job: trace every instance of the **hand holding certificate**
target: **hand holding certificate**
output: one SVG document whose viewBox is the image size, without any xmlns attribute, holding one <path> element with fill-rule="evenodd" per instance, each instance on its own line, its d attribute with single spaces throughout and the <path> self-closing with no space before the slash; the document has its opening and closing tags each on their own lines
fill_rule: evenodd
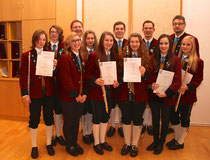
<svg viewBox="0 0 210 160">
<path fill-rule="evenodd" d="M 124 78 L 123 76 L 124 82 L 141 82 L 141 74 L 139 68 L 140 65 L 141 67 L 141 58 L 124 58 Z"/>
<path fill-rule="evenodd" d="M 171 84 L 173 80 L 174 74 L 174 72 L 164 70 L 160 69 L 159 72 L 156 82 L 157 85 L 158 83 L 159 87 L 152 92 L 154 93 L 159 93 L 163 92 L 162 93 L 166 91 L 169 87 Z"/>
<path fill-rule="evenodd" d="M 52 77 L 53 73 L 53 64 L 54 56 L 54 52 L 52 52 L 42 51 L 40 55 L 39 53 L 37 56 L 36 74 L 36 75 L 45 76 L 47 76 Z"/>
<path fill-rule="evenodd" d="M 104 81 L 104 85 L 113 85 L 114 81 L 117 81 L 117 74 L 116 65 L 116 61 L 110 61 L 108 62 L 99 62 L 99 65 L 101 73 L 101 77 Z"/>
<path fill-rule="evenodd" d="M 182 68 L 182 83 L 183 81 L 185 85 L 186 84 L 189 84 L 193 76 L 192 74 L 188 73 L 186 73 L 186 77 L 185 82 L 184 81 L 185 72 Z"/>
</svg>

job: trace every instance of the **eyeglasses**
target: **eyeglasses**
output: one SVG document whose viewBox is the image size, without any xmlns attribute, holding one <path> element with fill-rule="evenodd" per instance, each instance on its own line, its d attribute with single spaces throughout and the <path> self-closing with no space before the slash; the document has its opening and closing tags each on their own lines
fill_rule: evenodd
<svg viewBox="0 0 210 160">
<path fill-rule="evenodd" d="M 173 23 L 173 26 L 178 26 L 176 25 L 180 26 L 184 24 L 185 23 Z"/>
<path fill-rule="evenodd" d="M 50 31 L 51 34 L 58 34 L 58 32 L 56 31 Z"/>
<path fill-rule="evenodd" d="M 80 42 L 82 40 L 80 39 L 74 39 L 76 40 L 71 40 L 72 43 Z"/>
</svg>

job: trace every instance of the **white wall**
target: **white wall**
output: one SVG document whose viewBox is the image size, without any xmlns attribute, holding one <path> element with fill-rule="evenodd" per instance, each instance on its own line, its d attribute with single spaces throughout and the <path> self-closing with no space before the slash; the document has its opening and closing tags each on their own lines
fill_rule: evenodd
<svg viewBox="0 0 210 160">
<path fill-rule="evenodd" d="M 209 39 L 210 35 L 210 1 L 208 0 L 204 0 L 200 1 L 196 0 L 183 0 L 183 15 L 186 19 L 187 26 L 186 27 L 186 32 L 191 34 L 197 37 L 199 41 L 200 49 L 200 56 L 204 61 L 204 79 L 201 85 L 198 89 L 198 94 L 197 92 L 198 99 L 197 103 L 193 106 L 193 109 L 191 119 L 191 123 L 197 125 L 210 125 L 210 73 L 210 43 Z"/>
</svg>

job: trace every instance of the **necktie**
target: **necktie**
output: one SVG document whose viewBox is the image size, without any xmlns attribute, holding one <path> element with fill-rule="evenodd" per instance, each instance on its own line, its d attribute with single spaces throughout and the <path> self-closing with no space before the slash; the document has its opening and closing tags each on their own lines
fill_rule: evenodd
<svg viewBox="0 0 210 160">
<path fill-rule="evenodd" d="M 147 49 L 149 49 L 150 45 L 150 42 L 148 40 L 146 44 Z"/>
<path fill-rule="evenodd" d="M 107 53 L 107 61 L 110 61 L 110 55 L 111 54 Z"/>
<path fill-rule="evenodd" d="M 118 47 L 121 48 L 122 48 L 122 40 L 119 40 L 118 43 Z"/>
<path fill-rule="evenodd" d="M 136 58 L 138 56 L 135 54 L 133 54 L 133 58 Z"/>
<path fill-rule="evenodd" d="M 93 51 L 94 50 L 89 50 L 89 53 L 92 53 Z"/>
<path fill-rule="evenodd" d="M 165 56 L 161 56 L 161 63 L 164 64 L 165 62 L 166 57 Z"/>
<path fill-rule="evenodd" d="M 175 37 L 174 42 L 175 45 L 178 41 L 180 39 L 177 37 Z"/>
<path fill-rule="evenodd" d="M 79 55 L 78 54 L 77 59 L 78 63 L 80 68 L 81 68 L 81 63 Z"/>
<path fill-rule="evenodd" d="M 56 52 L 56 45 L 54 43 L 53 48 L 53 52 Z"/>
<path fill-rule="evenodd" d="M 183 62 L 189 57 L 182 56 L 181 62 Z"/>
</svg>

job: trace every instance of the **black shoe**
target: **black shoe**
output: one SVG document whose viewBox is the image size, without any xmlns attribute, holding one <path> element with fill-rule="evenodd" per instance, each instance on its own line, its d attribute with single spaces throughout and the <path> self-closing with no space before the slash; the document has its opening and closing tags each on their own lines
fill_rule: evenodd
<svg viewBox="0 0 210 160">
<path fill-rule="evenodd" d="M 127 155 L 131 150 L 131 146 L 127 145 L 126 143 L 121 150 L 121 155 Z"/>
<path fill-rule="evenodd" d="M 144 124 L 142 128 L 141 134 L 145 134 L 144 133 L 146 130 L 146 126 Z"/>
<path fill-rule="evenodd" d="M 54 135 L 51 139 L 51 144 L 52 146 L 56 146 L 56 138 L 55 140 Z"/>
<path fill-rule="evenodd" d="M 111 126 L 108 131 L 107 133 L 107 137 L 112 137 L 115 132 L 116 131 L 114 127 Z"/>
<path fill-rule="evenodd" d="M 149 135 L 153 135 L 153 129 L 151 125 L 149 126 L 147 126 L 147 131 Z"/>
<path fill-rule="evenodd" d="M 104 154 L 102 146 L 100 144 L 96 144 L 98 145 L 93 146 L 94 149 L 97 154 L 102 155 Z"/>
<path fill-rule="evenodd" d="M 38 148 L 36 147 L 32 147 L 31 156 L 33 159 L 39 158 L 38 157 Z"/>
<path fill-rule="evenodd" d="M 170 146 L 168 146 L 168 149 L 172 150 L 183 149 L 184 147 L 184 142 L 183 144 L 179 144 L 175 139 L 174 143 L 170 144 Z"/>
<path fill-rule="evenodd" d="M 166 143 L 167 148 L 168 147 L 176 141 L 174 137 L 172 140 Z"/>
<path fill-rule="evenodd" d="M 84 135 L 86 136 L 82 136 L 84 137 L 82 138 L 85 144 L 91 144 L 91 143 L 89 135 Z"/>
<path fill-rule="evenodd" d="M 122 137 L 124 137 L 123 131 L 122 127 L 119 127 L 118 130 L 119 135 Z"/>
<path fill-rule="evenodd" d="M 112 151 L 113 150 L 111 146 L 106 142 L 102 143 L 101 145 L 103 148 L 104 149 L 108 151 Z"/>
<path fill-rule="evenodd" d="M 132 157 L 136 157 L 138 154 L 138 148 L 134 145 L 132 145 L 130 153 L 131 158 Z"/>
<path fill-rule="evenodd" d="M 76 147 L 72 146 L 70 147 L 66 147 L 66 151 L 71 155 L 76 157 L 76 156 L 80 155 L 79 154 L 75 148 Z"/>
<path fill-rule="evenodd" d="M 146 149 L 148 150 L 146 151 L 152 151 L 157 147 L 158 143 L 154 141 L 153 143 L 149 145 Z"/>
<path fill-rule="evenodd" d="M 167 134 L 169 134 L 174 133 L 174 129 L 172 128 L 168 128 L 167 130 Z"/>
<path fill-rule="evenodd" d="M 63 136 L 62 136 L 57 137 L 56 135 L 56 142 L 59 142 L 60 145 L 65 146 L 66 144 L 64 139 Z"/>
<path fill-rule="evenodd" d="M 82 155 L 84 152 L 83 148 L 78 144 L 75 145 L 75 150 L 80 154 Z"/>
<path fill-rule="evenodd" d="M 160 154 L 162 152 L 163 148 L 163 144 L 159 143 L 155 149 L 154 150 L 154 154 Z"/>
<path fill-rule="evenodd" d="M 52 146 L 53 145 L 47 145 L 46 148 L 48 152 L 49 155 L 51 156 L 55 154 L 55 152 Z"/>
<path fill-rule="evenodd" d="M 89 137 L 90 142 L 93 143 L 94 143 L 94 139 L 93 134 L 90 134 Z"/>
</svg>

